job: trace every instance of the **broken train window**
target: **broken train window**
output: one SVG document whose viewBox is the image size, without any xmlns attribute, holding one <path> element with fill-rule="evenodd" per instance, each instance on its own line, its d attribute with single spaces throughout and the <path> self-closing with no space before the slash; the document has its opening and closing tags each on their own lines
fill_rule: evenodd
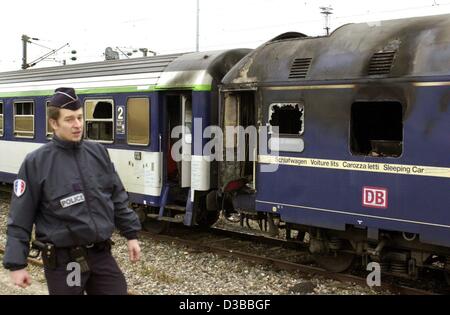
<svg viewBox="0 0 450 315">
<path fill-rule="evenodd" d="M 102 142 L 113 142 L 114 138 L 113 137 L 114 122 L 113 113 L 113 100 L 85 100 L 85 113 L 86 135 L 86 139 Z"/>
<path fill-rule="evenodd" d="M 275 103 L 270 105 L 269 110 L 269 115 L 270 133 L 274 134 L 276 133 L 282 135 L 298 136 L 303 134 L 304 130 L 304 105 L 299 103 Z M 274 127 L 278 127 L 278 133 L 272 128 Z"/>
<path fill-rule="evenodd" d="M 402 154 L 403 142 L 403 134 L 402 105 L 398 102 L 394 102 L 357 102 L 352 104 L 351 113 L 350 144 L 351 152 L 356 155 L 364 155 L 376 157 L 398 157 Z"/>
</svg>

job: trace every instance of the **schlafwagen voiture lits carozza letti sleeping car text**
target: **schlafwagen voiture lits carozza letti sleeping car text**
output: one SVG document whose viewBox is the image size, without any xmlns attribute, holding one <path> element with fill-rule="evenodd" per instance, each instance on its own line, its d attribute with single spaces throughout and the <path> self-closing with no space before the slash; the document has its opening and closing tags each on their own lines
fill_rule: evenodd
<svg viewBox="0 0 450 315">
<path fill-rule="evenodd" d="M 11 183 L 25 154 L 48 140 L 49 133 L 46 126 L 46 101 L 54 88 L 63 85 L 75 86 L 85 105 L 85 138 L 106 144 L 135 209 L 152 231 L 159 232 L 167 228 L 167 222 L 182 222 L 187 225 L 212 225 L 222 210 L 228 219 L 238 213 L 241 219 L 266 220 L 272 234 L 285 227 L 287 239 L 306 243 L 318 263 L 332 271 L 344 271 L 361 256 L 363 265 L 370 261 L 380 262 L 384 271 L 416 278 L 423 268 L 439 268 L 448 276 L 450 269 L 450 60 L 450 14 L 370 23 L 348 24 L 337 29 L 330 36 L 311 38 L 299 33 L 283 34 L 253 50 L 233 50 L 222 52 L 183 54 L 12 72 L 0 74 L 0 181 Z M 200 138 L 195 137 L 195 117 L 202 122 L 202 130 L 217 123 L 220 127 L 267 128 L 267 137 L 257 136 L 257 147 L 251 147 L 250 133 L 227 142 L 227 134 L 216 148 L 235 155 L 234 159 L 206 161 L 202 156 L 210 138 L 201 133 Z M 168 153 L 176 140 L 182 139 L 183 160 L 178 163 L 172 161 Z M 183 132 L 179 139 L 170 137 L 170 131 L 177 125 L 192 127 L 190 133 Z M 240 149 L 245 159 L 237 159 Z"/>
</svg>

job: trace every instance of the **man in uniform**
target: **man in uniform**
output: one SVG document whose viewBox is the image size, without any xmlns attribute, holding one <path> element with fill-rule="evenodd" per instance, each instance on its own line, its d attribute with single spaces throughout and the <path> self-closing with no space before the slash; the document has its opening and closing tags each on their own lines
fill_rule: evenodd
<svg viewBox="0 0 450 315">
<path fill-rule="evenodd" d="M 7 231 L 7 241 L 3 264 L 10 272 L 12 280 L 17 286 L 26 287 L 32 282 L 26 269 L 33 223 L 35 227 L 35 241 L 32 243 L 41 249 L 47 283 L 50 294 L 128 294 L 125 278 L 111 254 L 111 237 L 115 226 L 128 241 L 129 259 L 134 262 L 140 259 L 140 249 L 136 234 L 141 228 L 137 215 L 128 206 L 128 196 L 116 172 L 105 147 L 97 143 L 82 140 L 83 130 L 83 110 L 73 88 L 57 88 L 49 104 L 49 121 L 54 132 L 53 140 L 27 155 L 19 171 L 12 196 Z"/>
</svg>

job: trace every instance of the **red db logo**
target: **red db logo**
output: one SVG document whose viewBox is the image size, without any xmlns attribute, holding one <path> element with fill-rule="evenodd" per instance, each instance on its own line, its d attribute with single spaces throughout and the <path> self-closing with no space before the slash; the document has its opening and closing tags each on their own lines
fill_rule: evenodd
<svg viewBox="0 0 450 315">
<path fill-rule="evenodd" d="M 375 187 L 363 187 L 363 206 L 365 207 L 378 208 L 387 208 L 388 206 L 388 193 L 387 189 L 383 188 Z"/>
</svg>

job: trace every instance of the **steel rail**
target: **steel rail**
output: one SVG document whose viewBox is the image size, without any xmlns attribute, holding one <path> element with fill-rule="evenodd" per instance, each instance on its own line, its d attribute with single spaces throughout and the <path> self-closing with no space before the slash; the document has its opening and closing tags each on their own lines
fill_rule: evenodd
<svg viewBox="0 0 450 315">
<path fill-rule="evenodd" d="M 220 245 L 218 241 L 213 241 L 209 243 L 198 240 L 187 239 L 175 236 L 156 234 L 152 234 L 143 230 L 140 234 L 145 237 L 160 241 L 171 242 L 208 252 L 214 253 L 222 256 L 238 258 L 249 262 L 270 265 L 283 270 L 290 271 L 299 272 L 310 277 L 318 276 L 342 282 L 351 282 L 363 286 L 367 286 L 366 278 L 364 278 L 344 273 L 334 273 L 318 267 L 301 264 L 267 256 L 263 256 L 241 251 L 227 248 Z M 385 283 L 378 287 L 371 287 L 378 292 L 384 292 L 387 290 L 393 293 L 405 295 L 434 295 L 435 293 L 419 289 L 403 286 L 396 285 L 391 283 Z M 230 238 L 242 235 L 238 232 L 230 231 Z M 222 235 L 226 234 L 225 229 L 219 232 Z"/>
</svg>

